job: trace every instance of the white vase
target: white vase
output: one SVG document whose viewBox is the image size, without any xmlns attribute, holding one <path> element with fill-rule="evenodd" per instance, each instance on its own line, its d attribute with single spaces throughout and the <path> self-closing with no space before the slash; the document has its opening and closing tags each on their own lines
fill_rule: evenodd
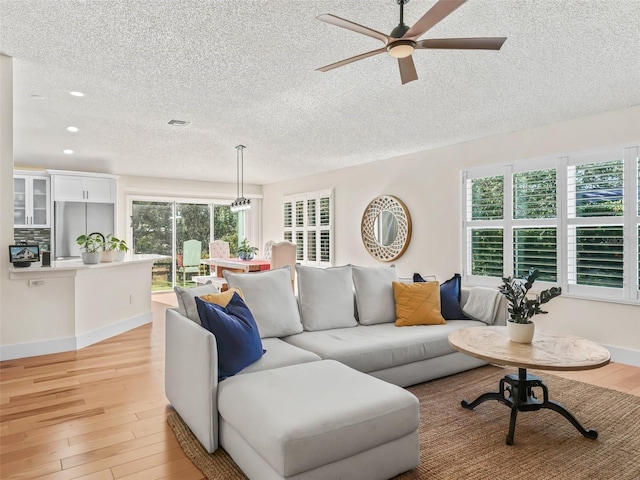
<svg viewBox="0 0 640 480">
<path fill-rule="evenodd" d="M 126 252 L 124 251 L 116 251 L 114 260 L 117 261 L 123 261 L 125 257 Z"/>
<path fill-rule="evenodd" d="M 82 252 L 81 256 L 84 264 L 98 264 L 100 260 L 100 252 Z"/>
<path fill-rule="evenodd" d="M 510 340 L 517 343 L 525 343 L 523 344 L 531 343 L 534 335 L 535 329 L 535 324 L 532 322 L 526 324 L 516 323 L 511 321 L 507 321 L 507 329 L 508 335 Z"/>
<path fill-rule="evenodd" d="M 100 252 L 100 262 L 106 263 L 107 262 L 113 262 L 115 257 L 116 251 L 114 250 L 106 250 L 108 251 L 104 251 Z"/>
</svg>

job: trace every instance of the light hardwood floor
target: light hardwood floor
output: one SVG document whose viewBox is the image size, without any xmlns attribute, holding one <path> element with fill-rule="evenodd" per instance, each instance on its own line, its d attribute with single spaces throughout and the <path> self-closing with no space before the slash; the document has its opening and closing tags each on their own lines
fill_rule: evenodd
<svg viewBox="0 0 640 480">
<path fill-rule="evenodd" d="M 153 323 L 83 349 L 79 351 L 0 362 L 0 477 L 4 479 L 93 480 L 121 479 L 172 479 L 187 480 L 204 478 L 184 455 L 165 420 L 170 408 L 164 394 L 164 311 L 175 299 L 174 294 L 156 294 L 152 303 Z M 640 396 L 640 369 L 616 363 L 596 370 L 562 373 L 563 376 L 630 393 Z"/>
</svg>

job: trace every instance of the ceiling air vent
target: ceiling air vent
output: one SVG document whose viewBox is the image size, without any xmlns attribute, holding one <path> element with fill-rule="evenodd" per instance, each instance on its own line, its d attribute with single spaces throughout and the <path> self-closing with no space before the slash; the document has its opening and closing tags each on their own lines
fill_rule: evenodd
<svg viewBox="0 0 640 480">
<path fill-rule="evenodd" d="M 186 127 L 190 125 L 192 123 L 190 122 L 179 120 L 173 119 L 168 122 L 169 126 L 170 125 L 178 127 Z"/>
</svg>

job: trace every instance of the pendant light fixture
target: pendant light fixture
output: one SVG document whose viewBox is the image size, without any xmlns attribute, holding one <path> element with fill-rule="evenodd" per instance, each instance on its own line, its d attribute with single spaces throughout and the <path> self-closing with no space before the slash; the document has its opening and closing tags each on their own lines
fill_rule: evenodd
<svg viewBox="0 0 640 480">
<path fill-rule="evenodd" d="M 230 208 L 231 212 L 237 212 L 250 209 L 251 207 L 251 200 L 244 197 L 243 192 L 243 151 L 246 147 L 242 145 L 236 146 L 237 152 L 237 197 L 231 204 Z"/>
</svg>

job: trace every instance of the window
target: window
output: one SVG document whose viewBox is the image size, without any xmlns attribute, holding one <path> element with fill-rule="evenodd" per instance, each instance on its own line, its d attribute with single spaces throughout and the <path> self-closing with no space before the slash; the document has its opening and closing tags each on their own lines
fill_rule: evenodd
<svg viewBox="0 0 640 480">
<path fill-rule="evenodd" d="M 202 265 L 187 269 L 184 260 L 184 245 L 187 240 L 199 240 L 201 243 L 200 258 L 209 258 L 209 242 L 217 238 L 229 242 L 231 255 L 235 255 L 239 237 L 244 232 L 245 212 L 232 213 L 228 204 L 216 203 L 182 202 L 162 200 L 155 201 L 142 199 L 131 200 L 131 244 L 133 253 L 149 253 L 166 255 L 170 258 L 155 261 L 152 271 L 152 290 L 170 290 L 175 284 L 192 285 L 192 276 L 208 274 L 208 266 Z"/>
<path fill-rule="evenodd" d="M 528 160 L 508 165 L 472 169 L 463 172 L 464 235 L 463 242 L 466 257 L 464 272 L 467 282 L 495 285 L 503 275 L 524 276 L 532 266 L 541 271 L 540 280 L 561 285 L 567 295 L 635 302 L 640 300 L 640 174 L 638 164 L 639 147 L 634 146 L 593 153 L 577 154 L 569 157 Z"/>
<path fill-rule="evenodd" d="M 321 191 L 288 196 L 284 197 L 283 210 L 284 239 L 297 244 L 297 262 L 303 265 L 331 266 L 333 262 L 333 191 Z"/>
</svg>

